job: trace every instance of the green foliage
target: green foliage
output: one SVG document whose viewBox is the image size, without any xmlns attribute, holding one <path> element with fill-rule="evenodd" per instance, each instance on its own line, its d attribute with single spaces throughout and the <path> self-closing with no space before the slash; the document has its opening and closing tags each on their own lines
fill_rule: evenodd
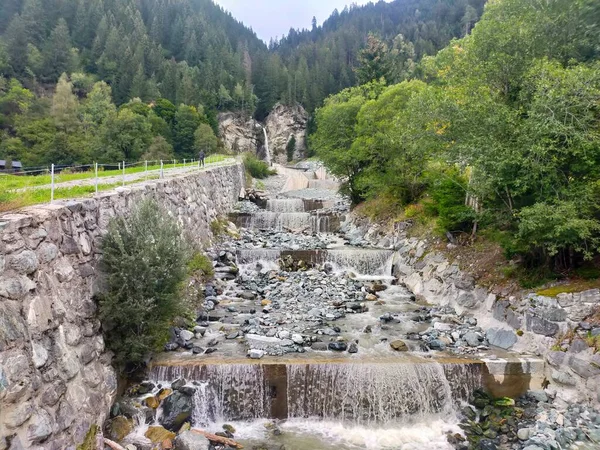
<svg viewBox="0 0 600 450">
<path fill-rule="evenodd" d="M 97 436 L 101 429 L 95 424 L 93 424 L 88 431 L 82 444 L 78 445 L 76 450 L 95 450 L 97 447 L 97 441 L 96 443 Z"/>
<path fill-rule="evenodd" d="M 212 233 L 214 237 L 218 238 L 223 236 L 227 234 L 228 224 L 228 220 L 224 218 L 217 218 L 211 222 L 210 227 Z"/>
<path fill-rule="evenodd" d="M 489 3 L 480 22 L 473 27 L 475 12 L 466 9 L 462 20 L 467 37 L 453 41 L 435 57 L 426 57 L 415 73 L 421 73 L 427 84 L 419 81 L 402 82 L 368 99 L 360 95 L 360 88 L 330 97 L 316 115 L 317 129 L 311 141 L 321 158 L 332 172 L 343 180 L 354 203 L 381 195 L 394 195 L 401 204 L 421 203 L 428 214 L 436 215 L 439 230 L 472 234 L 483 227 L 499 232 L 506 255 L 519 257 L 527 268 L 540 268 L 537 275 L 532 271 L 526 284 L 532 284 L 574 267 L 598 254 L 600 234 L 600 146 L 600 68 L 598 39 L 592 37 L 589 15 L 599 16 L 587 0 L 542 2 L 522 0 L 504 0 Z M 370 73 L 369 78 L 386 72 L 384 41 L 371 37 L 362 56 L 364 73 Z M 397 47 L 407 63 L 411 58 L 410 48 L 399 37 Z"/>
<path fill-rule="evenodd" d="M 253 154 L 248 153 L 244 155 L 244 165 L 247 172 L 252 177 L 258 179 L 263 179 L 267 177 L 276 173 L 274 170 L 270 169 L 269 165 L 265 162 L 260 160 Z"/>
<path fill-rule="evenodd" d="M 213 131 L 211 127 L 207 124 L 202 123 L 196 130 L 194 134 L 194 139 L 196 152 L 203 152 L 207 155 L 217 152 L 218 140 Z"/>
<path fill-rule="evenodd" d="M 296 139 L 295 135 L 292 135 L 289 140 L 286 146 L 286 150 L 287 160 L 289 162 L 293 161 L 294 155 L 296 148 Z"/>
<path fill-rule="evenodd" d="M 205 277 L 209 278 L 214 275 L 214 268 L 211 260 L 205 255 L 199 252 L 196 252 L 187 264 L 188 272 L 193 274 L 194 273 L 201 272 Z"/>
<path fill-rule="evenodd" d="M 186 305 L 179 294 L 179 286 L 186 274 L 187 252 L 177 222 L 153 201 L 145 200 L 132 210 L 131 214 L 124 218 L 118 217 L 110 221 L 107 234 L 102 238 L 102 270 L 106 278 L 106 290 L 100 299 L 100 311 L 108 347 L 115 353 L 116 361 L 123 366 L 139 366 L 154 351 L 159 350 L 168 338 L 168 330 L 172 320 L 186 311 Z"/>
</svg>

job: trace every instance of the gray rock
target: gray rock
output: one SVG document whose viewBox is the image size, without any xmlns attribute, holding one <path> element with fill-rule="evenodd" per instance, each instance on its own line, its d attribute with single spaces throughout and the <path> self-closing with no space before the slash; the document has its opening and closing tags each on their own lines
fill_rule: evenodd
<svg viewBox="0 0 600 450">
<path fill-rule="evenodd" d="M 559 330 L 559 326 L 555 323 L 527 312 L 526 317 L 526 327 L 528 331 L 545 336 L 551 337 L 556 335 Z"/>
<path fill-rule="evenodd" d="M 263 350 L 255 349 L 251 349 L 248 354 L 251 359 L 260 359 L 264 357 L 265 353 Z"/>
<path fill-rule="evenodd" d="M 536 401 L 541 402 L 547 402 L 548 400 L 548 395 L 542 390 L 531 390 L 526 393 L 531 397 L 534 398 Z"/>
<path fill-rule="evenodd" d="M 480 335 L 474 332 L 467 332 L 463 337 L 463 338 L 467 344 L 471 347 L 476 347 L 480 345 Z"/>
<path fill-rule="evenodd" d="M 347 349 L 347 344 L 343 342 L 333 342 L 328 345 L 329 350 L 338 351 L 346 351 Z"/>
<path fill-rule="evenodd" d="M 179 378 L 177 379 L 171 383 L 171 387 L 173 390 L 177 390 L 182 387 L 186 385 L 187 381 L 183 378 Z"/>
<path fill-rule="evenodd" d="M 40 368 L 44 366 L 48 360 L 49 355 L 47 350 L 43 345 L 37 342 L 32 342 L 32 359 L 36 368 Z"/>
<path fill-rule="evenodd" d="M 566 386 L 575 386 L 577 383 L 573 377 L 573 376 L 561 370 L 552 370 L 552 374 L 551 376 L 552 380 L 559 384 L 562 384 Z"/>
<path fill-rule="evenodd" d="M 175 450 L 209 450 L 210 446 L 210 442 L 203 436 L 193 433 L 190 431 L 185 431 L 176 437 L 174 442 L 174 446 Z"/>
<path fill-rule="evenodd" d="M 587 343 L 582 339 L 575 339 L 570 345 L 568 351 L 572 353 L 581 353 L 581 352 L 586 350 L 589 348 Z"/>
<path fill-rule="evenodd" d="M 191 397 L 180 392 L 176 391 L 169 396 L 162 402 L 163 413 L 160 417 L 159 423 L 165 428 L 174 432 L 178 431 L 185 422 L 190 420 L 193 410 L 193 401 Z"/>
<path fill-rule="evenodd" d="M 358 347 L 357 343 L 353 342 L 348 346 L 348 353 L 353 354 L 359 353 L 358 352 Z"/>
<path fill-rule="evenodd" d="M 27 431 L 27 436 L 30 442 L 35 444 L 44 442 L 52 433 L 53 427 L 52 419 L 48 413 L 44 409 L 39 409 L 31 418 Z"/>
<path fill-rule="evenodd" d="M 304 338 L 299 334 L 293 334 L 291 338 L 294 343 L 300 345 L 302 345 L 304 342 Z"/>
<path fill-rule="evenodd" d="M 33 290 L 37 285 L 27 277 L 20 275 L 20 276 L 0 278 L 0 297 L 18 300 L 25 296 L 28 292 Z"/>
<path fill-rule="evenodd" d="M 194 333 L 191 332 L 187 330 L 182 330 L 180 333 L 180 338 L 184 340 L 184 341 L 188 341 L 194 338 Z"/>
<path fill-rule="evenodd" d="M 529 428 L 522 428 L 518 430 L 517 435 L 518 439 L 522 441 L 524 441 L 528 440 L 530 435 L 530 431 Z"/>
<path fill-rule="evenodd" d="M 329 347 L 328 348 L 328 343 L 324 342 L 315 342 L 311 345 L 311 349 L 315 351 L 328 351 Z"/>
<path fill-rule="evenodd" d="M 23 274 L 30 274 L 36 271 L 38 267 L 38 259 L 36 253 L 30 250 L 25 250 L 20 253 L 16 255 L 12 255 L 9 259 L 9 266 L 18 273 Z"/>
<path fill-rule="evenodd" d="M 58 255 L 58 247 L 51 243 L 45 242 L 38 247 L 37 252 L 39 259 L 41 263 L 48 263 L 54 260 Z"/>
<path fill-rule="evenodd" d="M 505 330 L 493 328 L 487 331 L 486 337 L 490 345 L 501 348 L 507 350 L 511 348 L 517 341 L 517 335 L 511 330 Z"/>
</svg>

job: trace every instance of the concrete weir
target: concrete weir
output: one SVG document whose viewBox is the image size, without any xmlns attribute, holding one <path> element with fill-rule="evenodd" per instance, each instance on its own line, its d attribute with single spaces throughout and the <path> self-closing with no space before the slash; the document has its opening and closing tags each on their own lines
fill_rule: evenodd
<svg viewBox="0 0 600 450">
<path fill-rule="evenodd" d="M 430 358 L 421 355 L 407 354 L 401 357 L 373 358 L 320 357 L 261 360 L 208 358 L 201 364 L 191 358 L 182 357 L 157 360 L 151 370 L 150 377 L 154 382 L 168 382 L 181 377 L 199 386 L 195 407 L 195 420 L 206 425 L 221 420 L 247 420 L 267 418 L 279 419 L 317 417 L 363 423 L 385 423 L 450 411 L 460 402 L 467 401 L 475 389 L 482 388 L 497 397 L 518 397 L 530 389 L 539 389 L 543 379 L 543 360 L 509 356 L 496 359 L 464 359 L 441 355 Z"/>
</svg>

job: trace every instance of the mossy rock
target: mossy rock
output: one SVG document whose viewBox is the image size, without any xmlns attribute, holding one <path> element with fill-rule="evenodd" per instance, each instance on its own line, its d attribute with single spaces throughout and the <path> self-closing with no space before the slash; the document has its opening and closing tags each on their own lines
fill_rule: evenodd
<svg viewBox="0 0 600 450">
<path fill-rule="evenodd" d="M 146 406 L 148 406 L 150 408 L 155 410 L 158 409 L 158 408 L 160 404 L 160 399 L 155 396 L 149 396 L 151 397 L 147 397 L 144 401 Z"/>
<path fill-rule="evenodd" d="M 146 432 L 145 437 L 149 439 L 152 443 L 159 444 L 165 441 L 172 441 L 176 436 L 176 434 L 167 430 L 161 426 L 150 426 Z"/>
<path fill-rule="evenodd" d="M 133 431 L 134 426 L 132 420 L 124 416 L 117 416 L 109 422 L 107 431 L 111 439 L 115 440 L 117 442 L 121 441 Z"/>
</svg>

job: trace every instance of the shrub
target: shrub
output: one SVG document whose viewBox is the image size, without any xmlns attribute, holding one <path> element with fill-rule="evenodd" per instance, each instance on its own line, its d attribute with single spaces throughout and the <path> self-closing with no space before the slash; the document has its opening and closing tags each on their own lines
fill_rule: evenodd
<svg viewBox="0 0 600 450">
<path fill-rule="evenodd" d="M 214 274 L 214 269 L 213 265 L 211 261 L 205 254 L 199 253 L 195 253 L 188 263 L 188 271 L 192 274 L 198 272 L 202 272 L 205 277 L 212 277 Z"/>
<path fill-rule="evenodd" d="M 179 287 L 187 273 L 187 251 L 177 223 L 153 201 L 145 200 L 134 209 L 129 216 L 110 220 L 107 234 L 102 239 L 102 270 L 106 277 L 106 290 L 100 299 L 100 309 L 107 345 L 115 354 L 116 362 L 128 370 L 139 368 L 152 352 L 160 349 L 168 339 L 169 326 L 176 316 L 185 314 L 187 303 L 179 294 Z"/>
<path fill-rule="evenodd" d="M 295 151 L 296 149 L 296 138 L 293 134 L 287 144 L 286 149 L 287 157 L 287 161 L 290 162 L 293 160 Z"/>
<path fill-rule="evenodd" d="M 273 175 L 277 172 L 269 168 L 268 164 L 258 159 L 255 155 L 249 153 L 244 156 L 244 163 L 246 170 L 253 178 L 262 179 L 266 178 L 271 175 Z"/>
</svg>

